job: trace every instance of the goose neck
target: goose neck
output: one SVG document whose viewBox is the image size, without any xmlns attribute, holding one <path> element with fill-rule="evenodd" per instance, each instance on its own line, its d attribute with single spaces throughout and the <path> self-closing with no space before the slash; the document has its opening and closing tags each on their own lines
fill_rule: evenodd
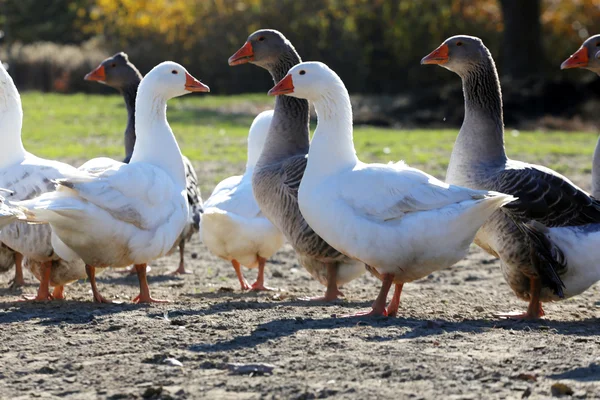
<svg viewBox="0 0 600 400">
<path fill-rule="evenodd" d="M 596 199 L 600 199 L 600 137 L 599 137 L 595 150 L 593 157 L 592 170 L 592 194 Z"/>
<path fill-rule="evenodd" d="M 465 116 L 455 148 L 469 161 L 496 164 L 504 164 L 507 159 L 504 146 L 504 131 L 502 98 L 500 84 L 494 63 L 491 56 L 483 62 L 461 76 L 463 84 L 465 107 Z"/>
<path fill-rule="evenodd" d="M 313 100 L 318 119 L 317 127 L 310 147 L 307 168 L 307 174 L 330 175 L 347 168 L 352 168 L 358 161 L 353 141 L 352 109 L 348 92 L 341 82 L 324 91 L 317 99 Z"/>
<path fill-rule="evenodd" d="M 21 139 L 22 119 L 23 116 L 20 95 L 11 81 L 6 83 L 4 90 L 0 90 L 0 136 L 2 144 L 0 146 L 0 168 L 5 168 L 18 163 L 24 160 L 26 153 Z"/>
<path fill-rule="evenodd" d="M 166 118 L 166 98 L 155 92 L 149 87 L 145 87 L 142 82 L 138 90 L 139 94 L 136 100 L 135 121 L 137 129 L 136 142 L 130 163 L 144 162 L 155 165 L 165 171 L 180 188 L 185 188 L 185 170 L 180 149 Z"/>
<path fill-rule="evenodd" d="M 284 96 L 276 96 L 274 113 L 264 147 L 257 165 L 267 165 L 300 154 L 307 154 L 309 147 L 309 105 L 307 100 Z M 279 82 L 293 66 L 301 62 L 300 57 L 293 48 L 282 54 L 276 63 L 267 67 L 275 83 Z"/>
<path fill-rule="evenodd" d="M 126 157 L 125 162 L 128 162 L 131 158 L 136 140 L 135 125 L 135 107 L 137 92 L 139 84 L 139 81 L 123 87 L 121 91 L 127 110 L 127 126 L 124 135 L 125 151 Z"/>
</svg>

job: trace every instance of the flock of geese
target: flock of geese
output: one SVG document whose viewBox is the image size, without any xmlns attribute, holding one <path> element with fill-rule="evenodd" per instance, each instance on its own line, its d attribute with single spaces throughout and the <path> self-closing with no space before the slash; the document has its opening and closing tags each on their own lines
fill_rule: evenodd
<svg viewBox="0 0 600 400">
<path fill-rule="evenodd" d="M 253 33 L 229 61 L 230 66 L 252 63 L 268 71 L 276 84 L 268 93 L 276 97 L 275 109 L 258 114 L 249 130 L 246 171 L 221 181 L 203 205 L 196 175 L 188 159 L 183 157 L 165 116 L 167 100 L 192 92 L 209 92 L 209 88 L 174 62 L 162 62 L 143 77 L 123 53 L 115 54 L 84 78 L 110 85 L 122 93 L 129 113 L 125 137 L 126 157 L 123 162 L 97 157 L 77 168 L 57 161 L 41 159 L 25 151 L 21 139 L 22 110 L 19 93 L 7 71 L 0 66 L 0 130 L 3 143 L 0 152 L 0 272 L 15 266 L 14 286 L 23 284 L 22 267 L 29 268 L 41 283 L 34 300 L 64 299 L 64 284 L 88 277 L 95 302 L 111 302 L 100 294 L 95 279 L 96 269 L 134 267 L 141 289 L 134 302 L 163 302 L 151 296 L 146 277 L 147 263 L 180 249 L 180 265 L 174 273 L 186 273 L 183 256 L 185 242 L 197 231 L 210 252 L 232 263 L 242 290 L 266 290 L 264 272 L 266 261 L 287 241 L 294 248 L 300 264 L 326 288 L 324 295 L 309 300 L 332 301 L 343 295 L 339 288 L 368 270 L 383 283 L 371 310 L 354 315 L 397 315 L 403 285 L 450 266 L 464 258 L 472 241 L 500 260 L 505 279 L 518 297 L 529 302 L 527 312 L 497 314 L 514 319 L 537 319 L 544 315 L 541 303 L 567 298 L 583 292 L 600 278 L 600 170 L 600 149 L 595 149 L 592 196 L 550 168 L 509 159 L 505 151 L 501 89 L 493 57 L 480 39 L 463 35 L 451 37 L 421 60 L 421 64 L 437 64 L 457 74 L 462 79 L 465 101 L 465 118 L 452 152 L 445 182 L 401 162 L 384 164 L 368 164 L 358 160 L 353 141 L 352 109 L 347 89 L 337 74 L 321 62 L 303 62 L 291 43 L 279 31 L 263 29 Z M 600 74 L 600 34 L 587 39 L 579 49 L 560 68 L 586 68 Z M 319 120 L 313 138 L 309 142 L 309 100 L 314 106 Z M 257 281 L 249 285 L 240 267 L 258 268 Z M 386 304 L 391 285 L 395 285 L 391 303 Z"/>
</svg>

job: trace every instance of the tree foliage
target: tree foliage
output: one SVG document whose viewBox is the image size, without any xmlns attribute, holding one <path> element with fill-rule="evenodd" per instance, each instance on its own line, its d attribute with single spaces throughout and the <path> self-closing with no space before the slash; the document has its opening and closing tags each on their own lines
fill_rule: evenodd
<svg viewBox="0 0 600 400">
<path fill-rule="evenodd" d="M 353 92 L 396 92 L 449 80 L 441 69 L 419 67 L 419 60 L 447 37 L 456 34 L 469 34 L 481 37 L 499 62 L 501 73 L 503 61 L 501 51 L 503 21 L 498 0 L 146 0 L 54 0 L 42 13 L 26 11 L 39 8 L 38 0 L 0 0 L 15 18 L 10 20 L 13 36 L 21 41 L 43 40 L 76 41 L 100 34 L 113 51 L 122 50 L 130 53 L 131 58 L 144 72 L 162 60 L 172 59 L 194 69 L 220 92 L 265 90 L 270 82 L 268 75 L 249 67 L 227 68 L 227 59 L 254 30 L 267 27 L 280 30 L 293 42 L 303 59 L 324 61 L 338 72 Z M 583 39 L 600 27 L 600 0 L 541 0 L 541 16 L 543 47 L 546 51 L 543 74 L 558 74 L 559 62 L 575 50 Z"/>
</svg>

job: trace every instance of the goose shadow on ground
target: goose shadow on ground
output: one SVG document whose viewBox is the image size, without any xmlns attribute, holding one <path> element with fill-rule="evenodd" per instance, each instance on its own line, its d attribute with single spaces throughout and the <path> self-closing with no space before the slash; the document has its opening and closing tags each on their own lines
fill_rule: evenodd
<svg viewBox="0 0 600 400">
<path fill-rule="evenodd" d="M 600 364 L 592 363 L 586 367 L 580 367 L 567 371 L 561 373 L 548 376 L 549 378 L 557 380 L 564 380 L 562 379 L 574 380 L 584 382 L 600 381 Z"/>
<path fill-rule="evenodd" d="M 419 338 L 440 335 L 446 333 L 459 333 L 480 334 L 492 329 L 499 329 L 517 331 L 539 332 L 551 330 L 558 334 L 584 337 L 597 335 L 596 328 L 600 322 L 600 318 L 591 318 L 579 321 L 550 321 L 520 322 L 505 320 L 490 320 L 484 319 L 456 321 L 440 320 L 426 320 L 414 318 L 360 317 L 345 318 L 307 319 L 300 318 L 275 320 L 258 325 L 254 331 L 248 335 L 238 336 L 230 340 L 211 344 L 205 343 L 192 345 L 189 349 L 192 351 L 209 353 L 227 351 L 248 348 L 253 348 L 268 341 L 293 335 L 301 330 L 327 330 L 348 327 L 367 326 L 379 328 L 392 327 L 404 327 L 409 329 L 399 334 L 388 335 L 384 330 L 379 334 L 370 335 L 364 340 L 376 342 L 383 342 L 395 340 Z"/>
<path fill-rule="evenodd" d="M 120 276 L 100 276 L 96 278 L 97 284 L 117 285 L 138 286 L 139 282 L 136 273 L 131 274 L 127 273 L 124 273 Z M 180 276 L 164 274 L 165 275 L 148 275 L 147 280 L 150 285 L 154 283 L 161 283 L 173 281 L 181 281 L 183 285 L 184 278 Z"/>
<path fill-rule="evenodd" d="M 4 310 L 0 315 L 0 325 L 26 321 L 34 319 L 38 319 L 40 325 L 81 324 L 87 324 L 99 317 L 137 309 L 149 305 L 139 305 L 128 302 L 124 303 L 101 304 L 90 301 L 60 300 L 56 300 L 49 302 L 0 302 L 0 310 Z"/>
</svg>

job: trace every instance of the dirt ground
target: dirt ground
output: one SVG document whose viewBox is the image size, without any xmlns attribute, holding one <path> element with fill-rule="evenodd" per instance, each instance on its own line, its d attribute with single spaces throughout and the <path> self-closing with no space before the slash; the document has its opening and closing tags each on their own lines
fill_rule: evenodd
<svg viewBox="0 0 600 400">
<path fill-rule="evenodd" d="M 133 305 L 127 302 L 137 293 L 137 278 L 108 270 L 98 278 L 103 295 L 126 302 L 117 306 L 92 304 L 88 282 L 78 282 L 68 287 L 68 300 L 45 304 L 15 303 L 19 293 L 6 289 L 10 274 L 0 275 L 0 399 L 52 398 L 90 399 L 185 398 L 242 399 L 269 398 L 304 399 L 327 398 L 457 398 L 550 398 L 553 383 L 566 384 L 576 398 L 600 398 L 600 286 L 595 286 L 577 298 L 546 306 L 547 318 L 541 322 L 521 323 L 493 319 L 493 312 L 525 308 L 526 304 L 516 299 L 504 282 L 497 263 L 474 246 L 468 258 L 452 268 L 405 287 L 399 318 L 344 319 L 336 316 L 369 306 L 378 291 L 379 282 L 367 274 L 345 287 L 346 299 L 333 305 L 301 302 L 296 297 L 320 294 L 323 288 L 299 268 L 289 245 L 275 255 L 267 270 L 268 283 L 283 290 L 271 293 L 240 293 L 232 266 L 210 255 L 196 239 L 186 256 L 194 275 L 171 277 L 163 274 L 176 266 L 176 256 L 155 261 L 149 277 L 153 296 L 174 301 L 166 305 Z M 271 373 L 239 374 L 232 370 L 232 364 L 268 363 L 274 367 Z M 27 275 L 29 284 L 22 292 L 35 293 L 32 275 Z"/>
<path fill-rule="evenodd" d="M 83 280 L 67 287 L 67 300 L 43 304 L 16 302 L 22 293 L 36 293 L 35 279 L 26 271 L 27 286 L 20 291 L 7 289 L 12 272 L 0 275 L 0 399 L 58 398 L 79 399 L 316 399 L 320 398 L 347 399 L 393 398 L 398 399 L 461 399 L 548 398 L 562 393 L 573 398 L 600 398 L 600 283 L 576 298 L 545 306 L 547 317 L 539 322 L 498 321 L 492 314 L 499 311 L 525 310 L 526 304 L 514 296 L 501 275 L 499 263 L 473 245 L 469 256 L 454 267 L 404 287 L 399 318 L 339 318 L 343 314 L 368 308 L 379 290 L 379 281 L 367 274 L 343 288 L 347 298 L 334 304 L 299 302 L 298 297 L 322 295 L 323 287 L 298 265 L 289 244 L 279 251 L 267 265 L 267 284 L 281 290 L 275 293 L 241 293 L 232 265 L 209 254 L 196 236 L 186 249 L 186 259 L 192 275 L 174 277 L 165 274 L 177 266 L 177 255 L 155 261 L 148 276 L 153 297 L 172 300 L 168 305 L 134 305 L 129 302 L 137 293 L 137 278 L 109 270 L 98 277 L 99 288 L 105 297 L 125 303 L 104 305 L 93 304 L 89 283 Z M 256 277 L 256 271 L 245 271 L 249 282 Z M 588 182 L 590 177 L 577 177 L 578 184 Z"/>
</svg>

